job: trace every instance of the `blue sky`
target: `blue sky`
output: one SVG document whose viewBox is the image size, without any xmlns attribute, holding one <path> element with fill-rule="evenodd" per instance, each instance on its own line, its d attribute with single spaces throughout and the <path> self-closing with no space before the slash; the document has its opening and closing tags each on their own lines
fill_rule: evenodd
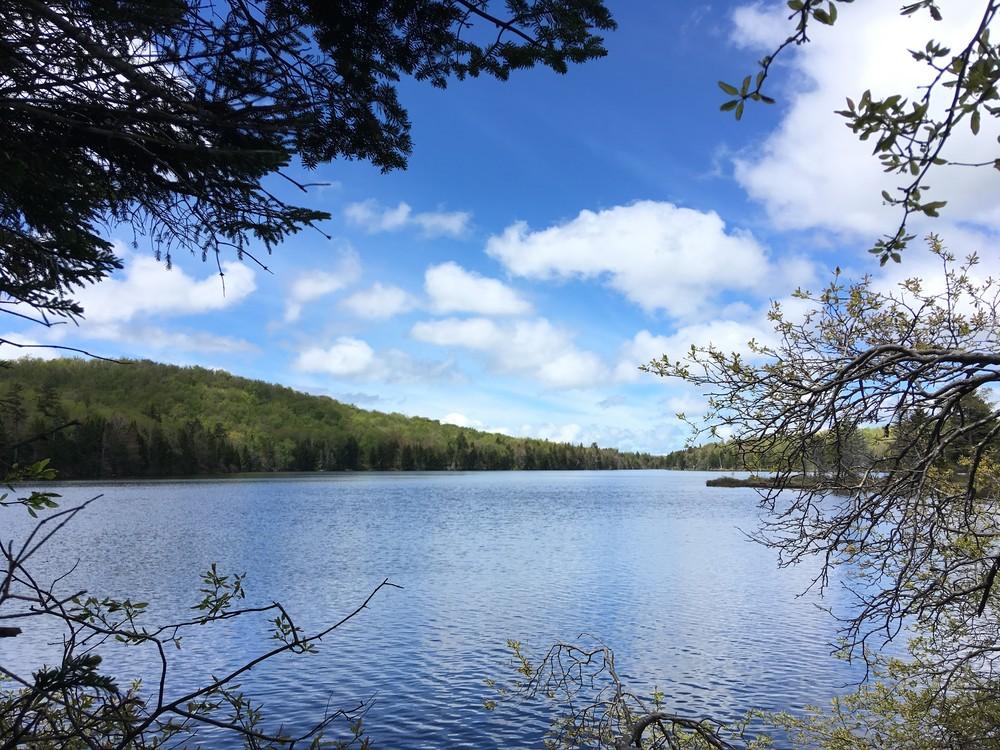
<svg viewBox="0 0 1000 750">
<path fill-rule="evenodd" d="M 968 32 L 977 4 L 968 0 L 950 3 L 942 25 L 917 17 L 899 19 L 895 3 L 846 5 L 835 30 L 817 29 L 812 44 L 787 56 L 774 75 L 778 105 L 751 107 L 741 123 L 721 112 L 717 79 L 738 80 L 789 31 L 783 6 L 610 1 L 620 28 L 607 36 L 608 57 L 559 75 L 543 70 L 521 72 L 505 83 L 488 80 L 457 81 L 444 91 L 405 81 L 400 92 L 413 121 L 414 152 L 407 171 L 384 174 L 364 163 L 336 162 L 299 177 L 328 184 L 302 197 L 277 180 L 274 190 L 334 215 L 323 227 L 333 240 L 307 230 L 278 247 L 268 261 L 272 273 L 228 262 L 225 296 L 210 264 L 179 256 L 169 272 L 144 249 L 125 250 L 126 269 L 82 294 L 87 318 L 79 325 L 47 330 L 27 325 L 4 333 L 14 340 L 79 346 L 95 353 L 215 367 L 377 409 L 523 435 L 658 452 L 679 448 L 689 433 L 674 413 L 698 414 L 702 397 L 679 384 L 638 373 L 637 366 L 660 353 L 681 354 L 693 343 L 735 348 L 769 335 L 764 315 L 770 300 L 786 300 L 797 284 L 817 288 L 838 264 L 852 274 L 871 273 L 888 286 L 904 276 L 933 276 L 931 260 L 915 246 L 901 267 L 877 268 L 865 251 L 880 233 L 892 229 L 895 213 L 879 204 L 885 180 L 866 145 L 857 143 L 833 111 L 866 88 L 891 93 L 917 84 L 920 71 L 905 49 Z M 937 230 L 957 252 L 980 251 L 984 274 L 997 269 L 995 243 L 1000 223 L 995 170 L 936 177 L 935 192 L 950 201 L 946 217 L 915 230 Z M 996 132 L 955 138 L 953 158 L 988 155 Z"/>
</svg>

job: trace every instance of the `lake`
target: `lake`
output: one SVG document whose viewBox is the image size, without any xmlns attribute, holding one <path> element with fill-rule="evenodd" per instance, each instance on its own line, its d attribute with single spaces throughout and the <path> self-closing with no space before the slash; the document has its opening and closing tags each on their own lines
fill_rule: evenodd
<svg viewBox="0 0 1000 750">
<path fill-rule="evenodd" d="M 811 596 L 799 597 L 816 571 L 805 566 L 778 571 L 773 553 L 746 540 L 741 530 L 755 528 L 757 495 L 752 489 L 705 488 L 706 472 L 637 471 L 633 472 L 523 472 L 359 474 L 60 485 L 64 505 L 103 493 L 38 564 L 52 576 L 81 561 L 62 587 L 152 602 L 151 622 L 192 615 L 201 571 L 216 561 L 223 572 L 247 572 L 248 606 L 280 599 L 306 630 L 317 629 L 354 609 L 384 577 L 404 588 L 382 590 L 367 610 L 325 639 L 316 655 L 281 657 L 243 679 L 244 690 L 264 704 L 266 717 L 302 729 L 325 708 L 377 696 L 365 722 L 376 748 L 539 748 L 552 708 L 544 703 L 505 705 L 487 713 L 482 701 L 494 697 L 484 680 L 513 676 L 505 641 L 517 638 L 533 653 L 588 632 L 615 649 L 619 671 L 638 692 L 662 689 L 672 710 L 734 719 L 751 707 L 797 711 L 807 704 L 825 704 L 864 672 L 829 656 L 836 626 Z M 177 655 L 168 695 L 269 648 L 267 623 L 249 619 L 200 628 Z M 25 668 L 52 636 L 34 630 L 15 639 L 0 639 L 0 663 Z M 138 648 L 106 655 L 116 667 L 134 674 L 149 668 Z M 4 511 L 4 537 L 16 536 L 27 514 Z M 824 605 L 839 604 L 836 581 Z"/>
</svg>

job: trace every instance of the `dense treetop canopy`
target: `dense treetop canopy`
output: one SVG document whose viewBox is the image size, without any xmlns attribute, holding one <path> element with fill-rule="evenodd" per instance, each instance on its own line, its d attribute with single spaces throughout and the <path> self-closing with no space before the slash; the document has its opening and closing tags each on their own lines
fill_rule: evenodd
<svg viewBox="0 0 1000 750">
<path fill-rule="evenodd" d="M 71 359 L 48 361 L 25 359 L 0 370 L 0 466 L 50 460 L 64 478 L 85 478 L 219 474 L 242 471 L 597 469 L 663 468 L 664 460 L 658 456 L 490 433 L 430 420 L 365 410 L 327 398 L 203 368 L 183 368 L 144 361 L 117 363 Z"/>
</svg>

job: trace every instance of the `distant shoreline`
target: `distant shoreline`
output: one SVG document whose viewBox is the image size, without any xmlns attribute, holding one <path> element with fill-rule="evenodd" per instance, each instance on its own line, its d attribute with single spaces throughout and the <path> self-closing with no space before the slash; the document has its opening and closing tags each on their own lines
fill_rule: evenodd
<svg viewBox="0 0 1000 750">
<path fill-rule="evenodd" d="M 713 478 L 706 481 L 706 487 L 736 488 L 741 487 L 760 489 L 808 489 L 817 487 L 814 479 L 801 475 L 788 476 L 781 479 L 779 488 L 775 486 L 776 477 L 769 477 L 756 474 L 751 474 L 745 477 L 727 476 Z"/>
<path fill-rule="evenodd" d="M 434 476 L 451 476 L 463 474 L 478 475 L 491 474 L 514 474 L 519 473 L 542 474 L 568 473 L 579 474 L 590 472 L 603 474 L 619 472 L 624 473 L 651 472 L 703 473 L 708 474 L 717 472 L 660 468 L 626 468 L 573 468 L 450 470 L 429 469 L 425 470 L 339 470 L 260 472 L 240 472 L 208 474 L 148 476 L 84 477 L 59 478 L 41 483 L 36 482 L 23 484 L 65 485 L 78 484 L 113 484 L 169 482 L 175 481 L 230 480 L 309 479 L 377 476 L 400 476 L 411 475 Z"/>
</svg>

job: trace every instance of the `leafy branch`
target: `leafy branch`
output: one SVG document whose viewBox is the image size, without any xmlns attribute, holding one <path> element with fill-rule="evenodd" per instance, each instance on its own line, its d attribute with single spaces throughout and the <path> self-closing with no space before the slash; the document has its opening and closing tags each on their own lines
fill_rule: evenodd
<svg viewBox="0 0 1000 750">
<path fill-rule="evenodd" d="M 989 34 L 1000 10 L 1000 1 L 987 0 L 975 30 L 962 49 L 955 51 L 931 39 L 922 49 L 909 51 L 913 59 L 928 66 L 929 76 L 915 99 L 897 92 L 881 98 L 868 91 L 846 101 L 846 108 L 837 112 L 861 141 L 874 141 L 873 154 L 881 163 L 884 172 L 901 176 L 906 180 L 893 192 L 881 191 L 883 203 L 900 208 L 901 217 L 895 229 L 879 238 L 869 250 L 883 265 L 889 261 L 900 262 L 902 253 L 915 236 L 908 229 L 909 220 L 915 215 L 938 217 L 948 200 L 927 198 L 929 173 L 936 167 L 990 167 L 1000 170 L 1000 157 L 976 162 L 963 162 L 947 158 L 947 147 L 958 126 L 965 120 L 973 136 L 980 134 L 984 117 L 1000 118 L 1000 47 Z M 739 86 L 720 81 L 719 86 L 730 98 L 721 105 L 722 111 L 732 111 L 738 121 L 742 117 L 746 101 L 771 103 L 775 100 L 764 92 L 775 61 L 786 49 L 807 43 L 812 22 L 832 27 L 838 20 L 837 4 L 852 0 L 788 0 L 794 31 L 770 54 L 759 60 L 757 73 L 745 77 Z M 922 0 L 901 7 L 902 16 L 926 11 L 935 22 L 943 19 L 940 7 L 932 0 Z"/>
</svg>

